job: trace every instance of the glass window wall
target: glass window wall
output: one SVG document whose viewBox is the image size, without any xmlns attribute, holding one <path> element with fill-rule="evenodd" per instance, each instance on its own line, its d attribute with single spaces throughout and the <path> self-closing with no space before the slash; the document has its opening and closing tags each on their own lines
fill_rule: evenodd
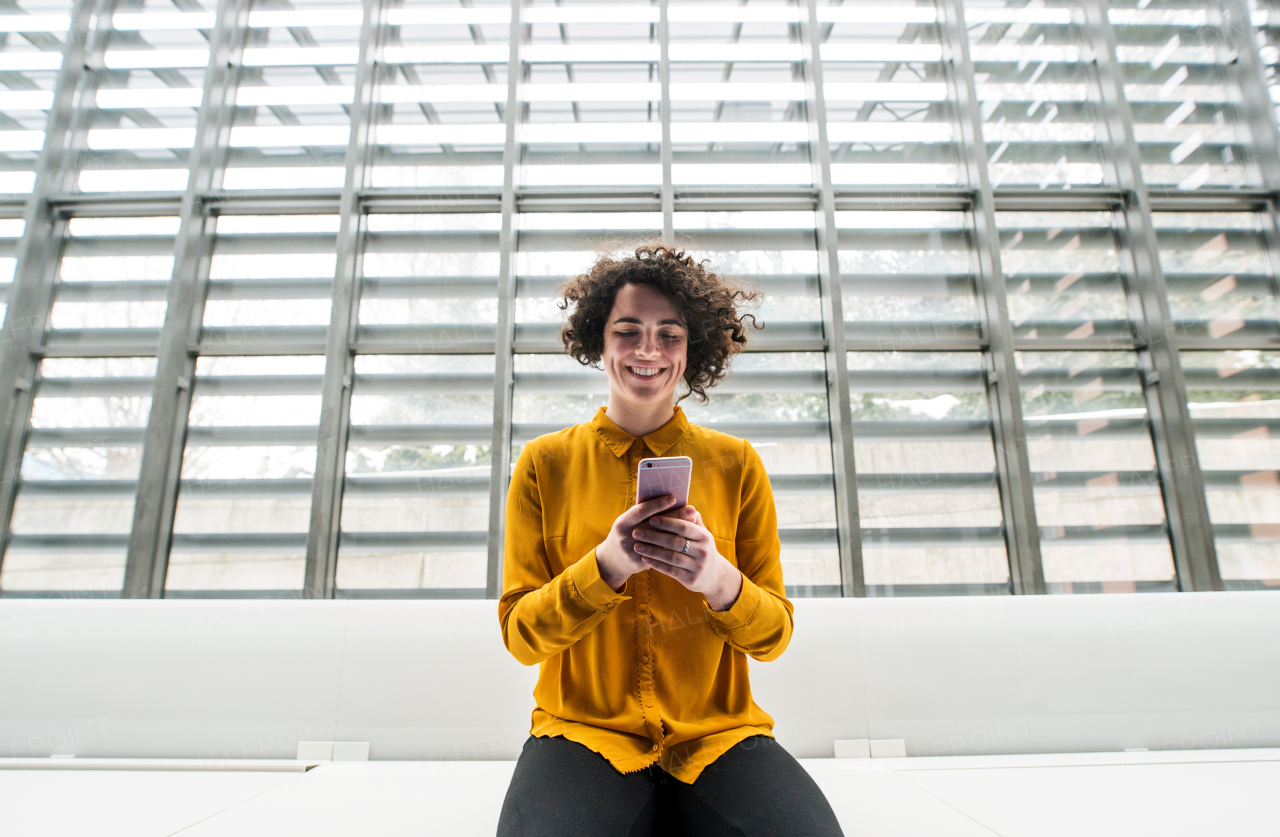
<svg viewBox="0 0 1280 837">
<path fill-rule="evenodd" d="M 534 437 L 588 419 L 609 395 L 605 376 L 563 355 L 558 287 L 600 256 L 664 239 L 760 294 L 751 344 L 707 402 L 681 401 L 693 420 L 749 439 L 764 460 L 777 500 L 786 586 L 795 596 L 1116 592 L 1280 585 L 1275 402 L 1280 401 L 1280 232 L 1274 152 L 1280 133 L 1264 108 L 1242 107 L 1243 90 L 1278 90 L 1280 19 L 1273 0 L 1250 0 L 1247 38 L 1227 0 L 877 0 L 628 0 L 606 4 L 565 0 L 257 0 L 243 9 L 196 0 L 100 0 L 93 27 L 72 27 L 68 0 L 12 0 L 0 13 L 0 371 L 0 532 L 0 595 L 479 597 L 498 591 L 507 461 Z M 224 45 L 230 65 L 210 67 L 212 46 Z M 196 124 L 209 124 L 210 147 L 195 146 Z"/>
<path fill-rule="evenodd" d="M 0 65 L 4 73 L 4 89 L 0 91 L 0 194 L 21 199 L 31 192 L 36 181 L 35 164 L 45 141 L 45 131 L 52 106 L 73 6 L 69 0 L 13 0 L 0 9 Z"/>
</svg>

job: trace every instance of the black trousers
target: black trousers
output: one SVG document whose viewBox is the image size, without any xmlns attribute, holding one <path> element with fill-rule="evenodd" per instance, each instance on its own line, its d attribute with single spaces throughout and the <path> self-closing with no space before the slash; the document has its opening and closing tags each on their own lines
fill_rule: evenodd
<svg viewBox="0 0 1280 837">
<path fill-rule="evenodd" d="M 844 837 L 828 801 L 806 771 L 773 738 L 756 735 L 737 744 L 708 766 L 692 785 L 683 784 L 655 765 L 634 773 L 620 774 L 606 759 L 582 745 L 559 737 L 529 738 L 520 756 L 501 813 L 497 837 L 734 837 Z"/>
</svg>

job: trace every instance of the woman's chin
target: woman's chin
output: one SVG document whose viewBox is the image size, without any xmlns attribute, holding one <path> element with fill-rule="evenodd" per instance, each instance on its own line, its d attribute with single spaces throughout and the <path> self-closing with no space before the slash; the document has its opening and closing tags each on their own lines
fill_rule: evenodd
<svg viewBox="0 0 1280 837">
<path fill-rule="evenodd" d="M 643 383 L 635 384 L 629 382 L 620 387 L 621 393 L 627 401 L 637 406 L 673 405 L 674 401 L 675 387 L 647 386 Z"/>
</svg>

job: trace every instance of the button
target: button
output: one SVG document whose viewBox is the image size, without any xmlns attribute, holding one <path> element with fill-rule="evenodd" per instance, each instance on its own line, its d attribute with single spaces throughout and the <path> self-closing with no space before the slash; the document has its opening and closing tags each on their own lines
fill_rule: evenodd
<svg viewBox="0 0 1280 837">
<path fill-rule="evenodd" d="M 639 611 L 642 613 L 646 612 L 647 608 L 647 606 L 643 604 L 642 603 L 639 607 Z"/>
<path fill-rule="evenodd" d="M 649 661 L 649 657 L 647 656 L 643 656 L 642 658 L 642 662 L 647 664 Z"/>
<path fill-rule="evenodd" d="M 652 747 L 651 750 L 653 752 L 657 752 L 659 749 L 659 745 L 655 743 Z"/>
</svg>

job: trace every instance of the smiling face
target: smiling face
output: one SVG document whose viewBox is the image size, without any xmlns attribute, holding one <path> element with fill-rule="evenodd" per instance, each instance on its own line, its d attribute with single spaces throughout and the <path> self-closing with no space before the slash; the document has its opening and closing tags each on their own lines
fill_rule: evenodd
<svg viewBox="0 0 1280 837">
<path fill-rule="evenodd" d="M 669 299 L 651 287 L 643 285 L 625 285 L 618 291 L 604 331 L 603 365 L 610 382 L 611 403 L 616 399 L 630 406 L 638 408 L 673 404 L 676 386 L 683 377 L 687 363 L 687 331 L 682 317 Z"/>
</svg>

